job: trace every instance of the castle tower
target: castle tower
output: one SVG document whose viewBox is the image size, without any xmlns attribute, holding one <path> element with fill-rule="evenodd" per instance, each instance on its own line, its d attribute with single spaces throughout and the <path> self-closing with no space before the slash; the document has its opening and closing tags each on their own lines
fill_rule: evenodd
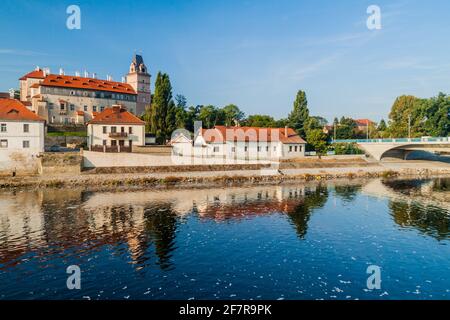
<svg viewBox="0 0 450 320">
<path fill-rule="evenodd" d="M 142 56 L 135 54 L 133 58 L 132 62 L 130 66 L 129 72 L 126 77 L 126 82 L 132 86 L 137 93 L 137 97 L 136 114 L 139 115 L 143 114 L 145 110 L 145 107 L 150 105 L 151 101 L 150 78 L 151 77 L 147 70 L 147 68 L 144 63 Z"/>
</svg>

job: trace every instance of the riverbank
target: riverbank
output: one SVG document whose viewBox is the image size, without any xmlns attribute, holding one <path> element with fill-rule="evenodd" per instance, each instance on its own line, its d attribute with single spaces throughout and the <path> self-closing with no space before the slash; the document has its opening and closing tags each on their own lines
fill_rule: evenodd
<svg viewBox="0 0 450 320">
<path fill-rule="evenodd" d="M 400 162 L 372 163 L 365 164 L 349 162 L 346 167 L 341 165 L 335 166 L 331 165 L 327 167 L 322 164 L 315 167 L 310 165 L 302 168 L 298 166 L 285 166 L 252 170 L 205 171 L 177 172 L 167 172 L 95 173 L 83 172 L 77 175 L 71 175 L 59 174 L 40 176 L 0 177 L 0 190 L 36 189 L 41 188 L 80 188 L 93 191 L 125 189 L 161 188 L 178 186 L 182 187 L 191 186 L 225 186 L 253 184 L 269 184 L 293 181 L 301 181 L 367 178 L 389 178 L 402 176 L 421 177 L 450 176 L 450 164 L 438 162 L 418 161 L 402 161 Z"/>
</svg>

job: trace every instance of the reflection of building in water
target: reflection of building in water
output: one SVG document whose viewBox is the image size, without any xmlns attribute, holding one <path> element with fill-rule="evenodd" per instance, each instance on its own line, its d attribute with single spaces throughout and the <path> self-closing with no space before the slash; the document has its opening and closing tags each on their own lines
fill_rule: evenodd
<svg viewBox="0 0 450 320">
<path fill-rule="evenodd" d="M 152 256 L 157 257 L 155 263 L 162 268 L 171 268 L 170 258 L 174 248 L 177 226 L 184 215 L 194 213 L 201 219 L 210 219 L 217 221 L 228 219 L 238 220 L 242 217 L 268 214 L 277 212 L 287 214 L 301 238 L 305 235 L 308 221 L 312 209 L 323 205 L 327 197 L 326 188 L 301 185 L 279 186 L 236 188 L 150 191 L 98 193 L 89 193 L 73 190 L 49 191 L 43 190 L 34 192 L 20 193 L 14 196 L 7 194 L 0 194 L 0 203 L 3 209 L 0 219 L 0 264 L 19 263 L 22 255 L 32 252 L 36 255 L 44 257 L 49 254 L 58 253 L 69 248 L 75 248 L 80 259 L 94 248 L 106 245 L 112 246 L 112 250 L 118 254 L 129 254 L 131 262 L 140 270 L 149 264 Z M 127 249 L 124 253 L 123 243 Z"/>
</svg>

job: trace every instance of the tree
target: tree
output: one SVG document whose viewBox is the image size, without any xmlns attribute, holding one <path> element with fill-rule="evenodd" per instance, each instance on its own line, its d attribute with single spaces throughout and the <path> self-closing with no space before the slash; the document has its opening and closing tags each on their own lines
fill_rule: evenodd
<svg viewBox="0 0 450 320">
<path fill-rule="evenodd" d="M 309 116 L 309 110 L 308 110 L 306 94 L 304 91 L 300 90 L 297 93 L 296 98 L 293 105 L 293 109 L 288 118 L 289 126 L 295 130 L 299 135 L 304 137 L 306 133 L 305 130 L 305 124 Z"/>
<path fill-rule="evenodd" d="M 220 111 L 223 113 L 224 120 L 224 124 L 227 126 L 237 126 L 244 117 L 245 116 L 243 112 L 235 105 L 234 104 L 230 104 L 226 106 Z"/>
<path fill-rule="evenodd" d="M 172 131 L 175 126 L 176 119 L 175 115 L 176 111 L 174 107 L 175 105 L 172 100 L 172 88 L 168 74 L 158 72 L 155 83 L 155 89 L 151 107 L 147 110 L 144 118 L 149 121 L 148 126 L 150 132 L 155 134 L 158 142 L 163 144 L 169 138 Z"/>
<path fill-rule="evenodd" d="M 245 124 L 246 126 L 257 127 L 269 128 L 273 128 L 277 126 L 277 122 L 275 121 L 273 117 L 266 115 L 251 115 L 246 119 Z"/>
<path fill-rule="evenodd" d="M 339 123 L 336 128 L 336 139 L 351 139 L 355 138 L 357 126 L 355 122 L 352 118 L 341 117 Z"/>
<path fill-rule="evenodd" d="M 323 131 L 322 129 L 314 129 L 307 132 L 307 141 L 314 149 L 319 157 L 319 158 L 323 155 L 325 155 L 328 147 L 327 136 Z"/>
<path fill-rule="evenodd" d="M 408 137 L 408 128 L 409 118 L 410 116 L 412 121 L 414 106 L 420 99 L 413 96 L 404 96 L 397 97 L 391 109 L 389 116 L 389 124 L 390 132 L 391 136 L 395 138 Z"/>
<path fill-rule="evenodd" d="M 205 128 L 211 128 L 215 126 L 219 117 L 219 111 L 216 107 L 212 105 L 207 105 L 209 106 L 201 106 L 199 110 L 198 119 L 196 119 L 202 121 L 202 126 Z"/>
<path fill-rule="evenodd" d="M 315 129 L 319 129 L 323 130 L 323 127 L 327 125 L 328 121 L 324 118 L 319 116 L 312 116 L 308 118 L 305 124 L 305 131 L 307 136 L 308 131 L 314 130 Z"/>
</svg>

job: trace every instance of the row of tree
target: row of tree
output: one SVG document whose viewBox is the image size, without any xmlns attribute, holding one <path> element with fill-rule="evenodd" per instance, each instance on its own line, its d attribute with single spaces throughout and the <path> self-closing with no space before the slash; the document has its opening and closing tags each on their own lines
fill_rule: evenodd
<svg viewBox="0 0 450 320">
<path fill-rule="evenodd" d="M 402 96 L 397 98 L 392 107 L 389 117 L 389 121 L 381 120 L 378 124 L 370 122 L 368 130 L 359 130 L 357 124 L 352 118 L 344 117 L 340 119 L 335 118 L 328 133 L 322 129 L 329 123 L 324 117 L 310 115 L 306 93 L 299 89 L 294 101 L 292 110 L 286 118 L 276 119 L 269 115 L 262 115 L 258 114 L 246 116 L 236 105 L 230 104 L 223 107 L 218 107 L 211 105 L 188 106 L 186 98 L 182 95 L 177 95 L 173 98 L 170 80 L 167 74 L 159 72 L 156 77 L 155 88 L 152 98 L 152 104 L 147 107 L 143 117 L 147 125 L 147 131 L 156 135 L 158 142 L 163 143 L 168 140 L 175 129 L 184 128 L 193 133 L 195 121 L 202 121 L 203 128 L 211 128 L 216 125 L 237 126 L 272 127 L 281 127 L 288 126 L 296 130 L 299 135 L 307 140 L 310 148 L 322 153 L 327 150 L 331 139 L 362 139 L 367 137 L 374 138 L 404 137 L 435 136 L 448 136 L 450 128 L 450 96 L 442 93 L 435 97 L 428 99 L 422 99 L 411 96 Z"/>
</svg>

